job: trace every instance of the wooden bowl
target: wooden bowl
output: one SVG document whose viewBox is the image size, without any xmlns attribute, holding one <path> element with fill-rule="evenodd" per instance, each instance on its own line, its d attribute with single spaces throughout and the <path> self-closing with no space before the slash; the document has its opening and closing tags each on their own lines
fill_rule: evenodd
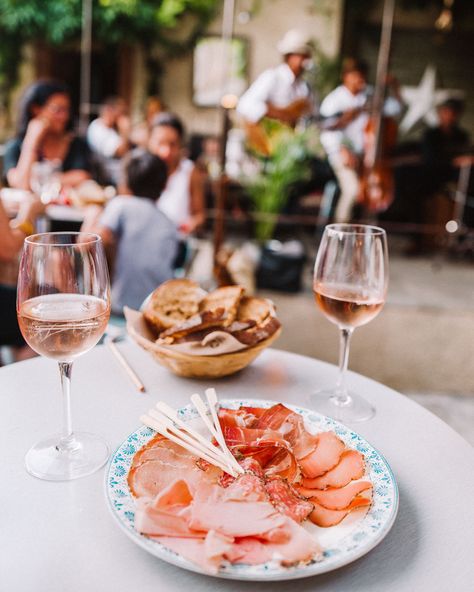
<svg viewBox="0 0 474 592">
<path fill-rule="evenodd" d="M 281 334 L 281 327 L 271 336 L 251 347 L 236 352 L 213 355 L 191 355 L 160 346 L 150 339 L 146 326 L 135 311 L 126 311 L 127 321 L 131 320 L 130 312 L 135 315 L 135 323 L 127 322 L 127 330 L 132 339 L 141 347 L 151 353 L 155 360 L 179 376 L 191 378 L 217 378 L 233 374 L 244 368 L 252 362 L 265 348 L 270 346 Z"/>
</svg>

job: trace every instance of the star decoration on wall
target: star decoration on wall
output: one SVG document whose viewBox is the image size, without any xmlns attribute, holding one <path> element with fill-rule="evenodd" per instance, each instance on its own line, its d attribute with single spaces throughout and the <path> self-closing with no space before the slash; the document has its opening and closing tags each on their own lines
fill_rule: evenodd
<svg viewBox="0 0 474 592">
<path fill-rule="evenodd" d="M 399 128 L 402 133 L 407 133 L 418 121 L 423 120 L 430 126 L 435 126 L 438 122 L 436 107 L 449 98 L 464 98 L 464 92 L 460 90 L 450 89 L 442 89 L 436 90 L 436 69 L 434 65 L 430 64 L 426 68 L 419 84 L 417 87 L 407 86 L 402 86 L 400 90 L 401 96 L 408 108 L 400 124 Z"/>
</svg>

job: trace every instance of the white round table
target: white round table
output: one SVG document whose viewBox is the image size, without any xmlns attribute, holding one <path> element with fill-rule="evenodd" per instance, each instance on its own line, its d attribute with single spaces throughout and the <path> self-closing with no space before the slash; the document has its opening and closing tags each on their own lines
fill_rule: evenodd
<svg viewBox="0 0 474 592">
<path fill-rule="evenodd" d="M 141 592 L 212 591 L 235 592 L 245 590 L 304 591 L 451 592 L 471 591 L 474 583 L 474 449 L 441 420 L 403 396 L 367 378 L 350 373 L 350 385 L 377 406 L 376 418 L 353 427 L 386 457 L 394 472 L 400 488 L 399 514 L 390 533 L 374 550 L 350 565 L 324 575 L 302 580 L 271 583 L 247 583 L 212 578 L 181 570 L 150 555 L 127 538 L 109 514 L 104 493 L 104 469 L 89 477 L 70 482 L 45 482 L 26 474 L 23 462 L 26 451 L 36 441 L 59 430 L 61 418 L 58 371 L 54 362 L 39 358 L 0 369 L 0 463 L 1 469 L 0 512 L 0 590 L 7 592 L 119 592 L 135 590 Z M 73 372 L 73 420 L 75 428 L 103 434 L 113 450 L 141 424 L 137 418 L 160 398 L 177 407 L 186 404 L 194 391 L 213 385 L 221 398 L 246 397 L 266 398 L 308 406 L 307 396 L 313 389 L 335 380 L 336 368 L 316 360 L 275 350 L 265 351 L 250 367 L 234 377 L 205 382 L 176 378 L 131 342 L 118 344 L 145 384 L 148 392 L 140 395 L 109 350 L 101 345 L 77 361 Z"/>
</svg>

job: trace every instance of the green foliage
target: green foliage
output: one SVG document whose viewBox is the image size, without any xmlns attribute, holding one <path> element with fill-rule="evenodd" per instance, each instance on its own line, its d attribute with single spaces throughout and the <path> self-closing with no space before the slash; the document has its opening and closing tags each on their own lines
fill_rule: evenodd
<svg viewBox="0 0 474 592">
<path fill-rule="evenodd" d="M 122 42 L 139 43 L 151 51 L 151 46 L 157 44 L 175 55 L 189 50 L 215 14 L 220 2 L 219 0 L 93 0 L 93 38 L 107 46 L 115 46 Z M 82 0 L 0 0 L 0 88 L 10 88 L 14 84 L 21 56 L 21 46 L 28 41 L 41 40 L 56 46 L 79 39 L 81 34 L 82 18 Z M 192 19 L 192 25 L 187 32 L 187 38 L 173 39 L 173 29 L 177 28 L 184 17 Z"/>
<path fill-rule="evenodd" d="M 310 175 L 310 159 L 316 155 L 321 155 L 322 149 L 319 143 L 319 135 L 317 130 L 311 127 L 303 132 L 297 133 L 290 128 L 274 120 L 265 119 L 261 122 L 270 141 L 271 153 L 269 157 L 258 157 L 261 161 L 261 170 L 257 175 L 242 180 L 253 202 L 256 213 L 256 223 L 255 232 L 257 240 L 264 241 L 270 239 L 273 235 L 277 221 L 277 217 L 287 202 L 291 186 L 297 182 L 307 180 Z"/>
</svg>

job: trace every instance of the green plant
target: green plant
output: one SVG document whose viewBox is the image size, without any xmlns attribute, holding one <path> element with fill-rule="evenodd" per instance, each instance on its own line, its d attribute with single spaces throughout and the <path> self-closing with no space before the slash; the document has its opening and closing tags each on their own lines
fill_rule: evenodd
<svg viewBox="0 0 474 592">
<path fill-rule="evenodd" d="M 149 58 L 153 59 L 153 47 L 160 46 L 165 54 L 178 55 L 190 50 L 215 14 L 220 4 L 220 0 L 93 0 L 93 39 L 113 48 L 122 42 L 142 44 Z M 55 46 L 80 39 L 82 24 L 82 10 L 83 0 L 0 0 L 0 94 L 4 104 L 9 91 L 17 81 L 18 69 L 21 59 L 21 48 L 25 43 L 41 40 Z"/>
<path fill-rule="evenodd" d="M 260 161 L 260 172 L 242 180 L 253 203 L 255 211 L 255 233 L 257 240 L 264 242 L 272 237 L 277 223 L 278 215 L 286 205 L 292 185 L 308 179 L 311 173 L 310 162 L 313 157 L 322 153 L 322 149 L 319 143 L 319 135 L 316 129 L 311 127 L 303 132 L 296 132 L 275 120 L 265 119 L 261 122 L 268 140 L 269 156 L 264 156 L 254 153 L 254 157 Z"/>
</svg>

